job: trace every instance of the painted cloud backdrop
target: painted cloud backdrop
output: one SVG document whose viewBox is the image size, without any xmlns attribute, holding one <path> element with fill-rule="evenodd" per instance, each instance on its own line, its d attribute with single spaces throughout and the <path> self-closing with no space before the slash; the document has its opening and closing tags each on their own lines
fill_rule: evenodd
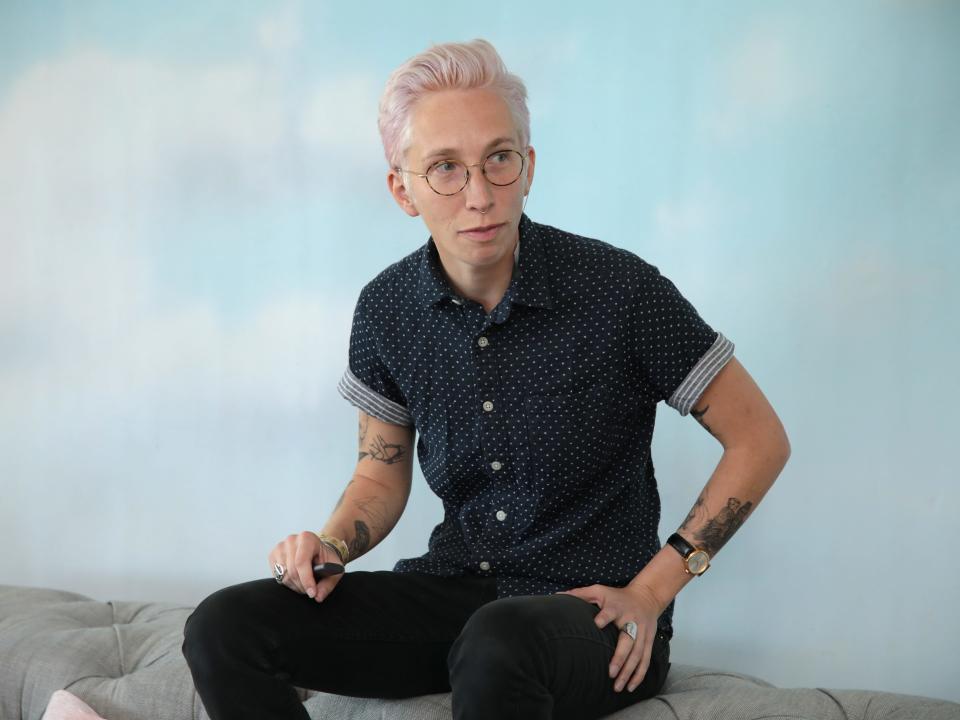
<svg viewBox="0 0 960 720">
<path fill-rule="evenodd" d="M 736 342 L 738 356 L 776 407 L 792 438 L 793 458 L 773 491 L 707 578 L 679 598 L 676 652 L 681 661 L 753 672 L 779 684 L 870 687 L 960 698 L 947 676 L 955 650 L 960 582 L 923 548 L 953 545 L 958 497 L 951 411 L 958 401 L 957 242 L 960 231 L 960 5 L 929 2 L 646 4 L 491 3 L 480 13 L 438 2 L 404 6 L 313 3 L 4 3 L 0 8 L 0 489 L 0 582 L 61 587 L 102 597 L 196 601 L 218 587 L 265 574 L 267 552 L 284 534 L 323 525 L 352 469 L 356 413 L 334 390 L 344 365 L 353 303 L 365 281 L 425 241 L 424 227 L 391 206 L 375 122 L 378 95 L 392 67 L 432 42 L 487 36 L 528 84 L 538 167 L 528 211 L 532 218 L 632 249 L 671 278 L 711 324 Z M 679 523 L 719 458 L 720 447 L 695 424 L 663 407 L 654 448 L 667 534 Z M 396 559 L 421 553 L 443 510 L 418 477 L 407 511 L 391 537 L 356 564 L 358 569 L 390 568 Z"/>
</svg>

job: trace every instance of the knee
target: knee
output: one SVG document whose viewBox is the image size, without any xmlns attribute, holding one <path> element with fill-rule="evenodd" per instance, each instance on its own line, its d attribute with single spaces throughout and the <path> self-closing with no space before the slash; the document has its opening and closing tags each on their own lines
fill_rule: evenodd
<svg viewBox="0 0 960 720">
<path fill-rule="evenodd" d="M 202 661 L 203 656 L 208 649 L 214 647 L 217 641 L 225 635 L 223 631 L 223 613 L 229 605 L 225 600 L 225 595 L 229 594 L 230 588 L 225 588 L 214 593 L 203 600 L 187 618 L 184 627 L 184 636 L 181 649 L 188 665 L 192 666 Z"/>
<path fill-rule="evenodd" d="M 483 606 L 473 613 L 452 646 L 448 656 L 448 664 L 452 678 L 475 669 L 482 671 L 484 675 L 507 673 L 530 664 L 541 655 L 538 651 L 541 647 L 535 609 L 520 598 L 503 598 Z"/>
<path fill-rule="evenodd" d="M 212 655 L 230 651 L 232 639 L 249 638 L 249 630 L 253 620 L 250 612 L 252 596 L 258 591 L 254 583 L 245 583 L 224 588 L 215 592 L 203 600 L 188 617 L 184 626 L 184 636 L 181 649 L 188 664 L 192 667 L 214 659 Z"/>
</svg>

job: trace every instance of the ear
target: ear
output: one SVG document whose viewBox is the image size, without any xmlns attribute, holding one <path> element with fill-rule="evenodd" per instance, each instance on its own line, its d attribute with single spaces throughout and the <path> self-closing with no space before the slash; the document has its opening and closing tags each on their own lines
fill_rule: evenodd
<svg viewBox="0 0 960 720">
<path fill-rule="evenodd" d="M 524 179 L 524 195 L 527 195 L 533 180 L 535 167 L 536 155 L 534 148 L 532 146 L 528 148 L 527 169 Z"/>
<path fill-rule="evenodd" d="M 412 217 L 416 217 L 420 214 L 416 207 L 413 196 L 409 193 L 404 185 L 400 172 L 395 169 L 391 169 L 388 173 L 387 178 L 388 189 L 396 202 L 405 213 Z"/>
</svg>

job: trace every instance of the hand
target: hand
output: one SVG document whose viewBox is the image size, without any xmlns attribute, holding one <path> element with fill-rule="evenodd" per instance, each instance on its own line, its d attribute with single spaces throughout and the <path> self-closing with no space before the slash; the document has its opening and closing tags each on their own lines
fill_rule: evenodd
<svg viewBox="0 0 960 720">
<path fill-rule="evenodd" d="M 337 552 L 319 540 L 317 534 L 307 531 L 297 534 L 292 534 L 276 545 L 268 557 L 271 576 L 274 572 L 274 564 L 279 563 L 286 569 L 282 584 L 290 589 L 315 599 L 319 603 L 332 592 L 342 577 L 343 573 L 322 578 L 319 583 L 314 579 L 313 565 L 323 562 L 343 563 Z"/>
<path fill-rule="evenodd" d="M 629 681 L 628 690 L 632 692 L 641 683 L 649 668 L 653 642 L 657 629 L 657 621 L 663 609 L 652 591 L 644 586 L 628 586 L 624 588 L 615 588 L 597 584 L 590 586 L 572 589 L 561 594 L 570 594 L 597 605 L 600 609 L 595 618 L 596 625 L 601 629 L 611 622 L 621 629 L 629 620 L 637 624 L 637 637 L 635 642 L 626 632 L 621 632 L 609 669 L 610 677 L 615 679 L 615 691 L 620 692 Z"/>
</svg>

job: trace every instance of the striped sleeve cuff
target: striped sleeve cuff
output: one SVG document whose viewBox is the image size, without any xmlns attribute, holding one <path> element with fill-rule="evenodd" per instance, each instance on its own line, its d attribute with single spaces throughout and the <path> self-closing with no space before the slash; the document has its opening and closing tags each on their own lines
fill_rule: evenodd
<svg viewBox="0 0 960 720">
<path fill-rule="evenodd" d="M 712 380 L 734 354 L 734 344 L 719 332 L 715 341 L 709 350 L 705 353 L 668 400 L 667 404 L 677 410 L 682 416 L 686 416 Z"/>
<path fill-rule="evenodd" d="M 413 426 L 412 417 L 405 407 L 382 396 L 365 385 L 356 377 L 348 367 L 341 378 L 337 388 L 340 394 L 352 404 L 372 416 L 389 423 L 407 426 Z"/>
</svg>

